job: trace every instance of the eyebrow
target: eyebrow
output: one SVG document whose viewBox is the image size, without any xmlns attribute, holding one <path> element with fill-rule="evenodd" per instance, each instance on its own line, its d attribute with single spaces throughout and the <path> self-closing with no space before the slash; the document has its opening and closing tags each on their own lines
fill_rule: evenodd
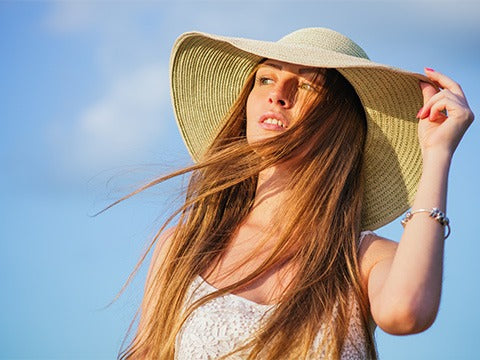
<svg viewBox="0 0 480 360">
<path fill-rule="evenodd" d="M 312 73 L 317 73 L 317 70 L 312 68 L 300 68 L 298 72 L 299 74 Z M 280 65 L 266 62 L 262 64 L 264 65 L 276 68 L 280 70 L 282 70 L 282 66 Z"/>
</svg>

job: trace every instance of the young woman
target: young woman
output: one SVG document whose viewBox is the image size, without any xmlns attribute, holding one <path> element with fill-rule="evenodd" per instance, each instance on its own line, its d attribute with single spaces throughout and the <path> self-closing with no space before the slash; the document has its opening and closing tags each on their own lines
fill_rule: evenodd
<svg viewBox="0 0 480 360">
<path fill-rule="evenodd" d="M 358 359 L 377 358 L 373 334 L 375 324 L 391 334 L 413 334 L 427 329 L 435 319 L 440 301 L 444 240 L 451 230 L 445 212 L 448 171 L 454 150 L 474 117 L 459 85 L 446 76 L 427 67 L 425 76 L 372 62 L 357 44 L 337 32 L 320 27 L 298 30 L 275 43 L 197 33 L 185 33 L 175 43 L 171 63 L 172 100 L 180 130 L 196 164 L 148 184 L 147 188 L 176 175 L 192 172 L 184 204 L 159 231 L 146 285 L 137 334 L 120 358 L 157 359 Z M 396 218 L 412 206 L 404 221 L 405 229 L 399 244 L 371 232 Z M 175 220 L 176 224 L 165 231 L 168 222 Z"/>
</svg>

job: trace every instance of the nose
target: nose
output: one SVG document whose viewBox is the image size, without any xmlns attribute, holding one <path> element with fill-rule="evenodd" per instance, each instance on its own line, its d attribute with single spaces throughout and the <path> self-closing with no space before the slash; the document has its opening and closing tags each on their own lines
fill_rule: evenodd
<svg viewBox="0 0 480 360">
<path fill-rule="evenodd" d="M 295 89 L 293 82 L 278 82 L 276 86 L 271 89 L 268 100 L 269 103 L 278 105 L 283 108 L 291 108 L 294 103 L 296 94 Z"/>
</svg>

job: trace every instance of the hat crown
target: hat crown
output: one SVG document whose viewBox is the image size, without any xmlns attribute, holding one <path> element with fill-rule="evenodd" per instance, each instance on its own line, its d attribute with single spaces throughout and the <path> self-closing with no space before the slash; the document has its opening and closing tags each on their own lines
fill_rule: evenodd
<svg viewBox="0 0 480 360">
<path fill-rule="evenodd" d="M 278 41 L 278 43 L 282 44 L 305 45 L 310 47 L 314 47 L 341 53 L 348 55 L 366 59 L 369 59 L 365 51 L 357 44 L 346 36 L 328 28 L 305 28 L 293 32 L 285 36 Z"/>
</svg>

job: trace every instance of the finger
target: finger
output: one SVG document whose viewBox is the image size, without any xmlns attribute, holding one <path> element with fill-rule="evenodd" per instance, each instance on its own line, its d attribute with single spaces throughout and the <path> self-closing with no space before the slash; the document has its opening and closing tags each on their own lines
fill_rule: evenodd
<svg viewBox="0 0 480 360">
<path fill-rule="evenodd" d="M 440 91 L 438 92 L 437 92 L 428 99 L 420 110 L 417 115 L 417 118 L 422 119 L 426 118 L 430 115 L 431 107 L 437 102 L 441 101 L 446 98 L 448 92 L 444 91 Z"/>
<path fill-rule="evenodd" d="M 452 93 L 465 97 L 464 93 L 459 84 L 449 77 L 441 73 L 430 68 L 425 68 L 425 72 L 426 76 L 437 84 L 442 88 L 450 90 Z"/>
<path fill-rule="evenodd" d="M 431 107 L 429 117 L 428 116 L 429 121 L 434 122 L 442 123 L 444 121 L 448 118 L 448 114 L 446 110 L 446 105 L 442 102 L 444 101 L 440 101 L 438 102 L 437 102 Z"/>
<path fill-rule="evenodd" d="M 423 96 L 423 102 L 424 104 L 427 103 L 430 98 L 435 95 L 438 91 L 432 84 L 422 81 L 420 81 L 420 84 L 419 84 L 421 88 Z"/>
</svg>

